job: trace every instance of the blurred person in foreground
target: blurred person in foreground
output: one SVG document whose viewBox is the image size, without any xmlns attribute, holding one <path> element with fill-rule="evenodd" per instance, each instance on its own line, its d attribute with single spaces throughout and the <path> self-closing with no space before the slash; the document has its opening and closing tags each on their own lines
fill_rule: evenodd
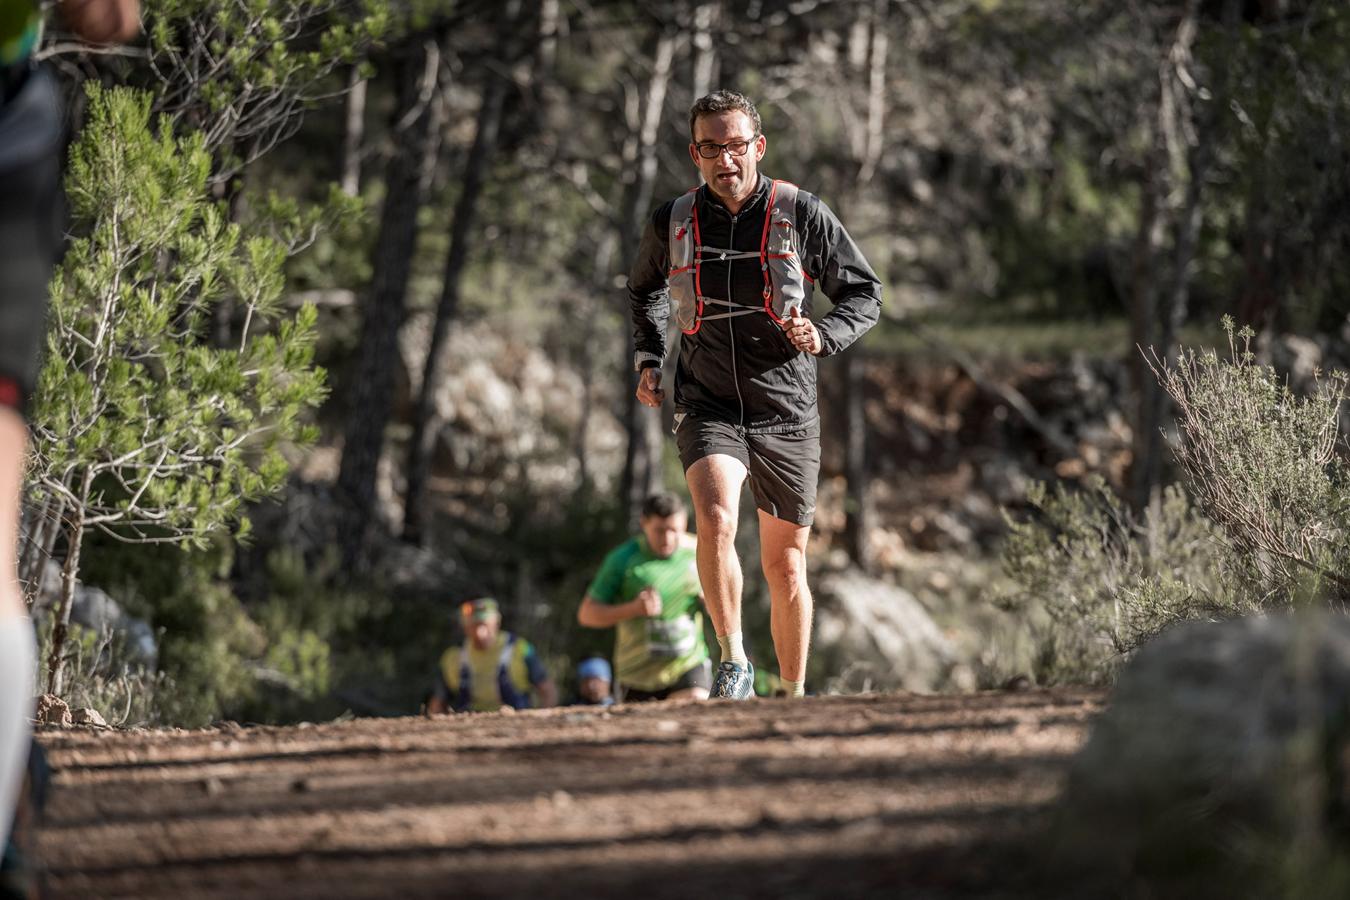
<svg viewBox="0 0 1350 900">
<path fill-rule="evenodd" d="M 695 539 L 687 533 L 687 512 L 682 502 L 672 494 L 662 493 L 646 498 L 640 517 L 640 533 L 607 555 L 578 609 L 577 622 L 589 628 L 616 628 L 614 656 L 620 702 L 674 699 L 707 699 L 712 680 L 709 650 L 703 636 L 701 588 L 695 558 Z"/>
<path fill-rule="evenodd" d="M 17 577 L 18 522 L 23 464 L 27 440 L 26 405 L 35 385 L 44 337 L 47 288 L 60 248 L 60 161 L 63 145 L 63 118 L 53 77 L 35 63 L 34 54 L 41 40 L 43 21 L 39 4 L 30 0 L 0 0 L 0 848 L 8 842 L 14 807 L 27 760 L 36 650 L 33 632 Z M 127 41 L 139 32 L 139 0 L 67 0 L 56 5 L 65 25 L 85 42 L 104 44 Z"/>
<path fill-rule="evenodd" d="M 612 706 L 615 702 L 612 690 L 613 677 L 611 667 L 608 661 L 599 657 L 591 657 L 581 661 L 578 665 L 576 673 L 578 682 L 577 699 L 573 705 L 588 706 Z"/>
<path fill-rule="evenodd" d="M 748 482 L 758 511 L 761 562 L 771 597 L 771 629 L 783 684 L 790 696 L 802 696 L 812 620 L 812 600 L 806 579 L 806 547 L 814 517 L 821 452 L 816 359 L 844 351 L 879 320 L 882 284 L 837 217 L 818 197 L 757 171 L 768 145 L 755 104 L 735 91 L 718 91 L 696 100 L 690 112 L 689 157 L 706 183 L 658 208 L 646 226 L 628 283 L 639 377 L 636 399 L 658 409 L 665 399 L 660 370 L 667 351 L 667 323 L 672 311 L 683 334 L 674 379 L 675 437 L 693 503 L 698 543 L 698 571 L 722 654 L 711 696 L 727 700 L 753 697 L 754 669 L 746 655 L 741 632 L 742 569 L 734 547 L 743 485 Z M 834 304 L 818 322 L 811 319 L 815 286 Z"/>
<path fill-rule="evenodd" d="M 501 614 L 496 599 L 481 597 L 462 603 L 459 614 L 466 637 L 460 646 L 448 649 L 441 658 L 439 677 L 426 707 L 428 715 L 451 712 L 481 712 L 556 706 L 558 697 L 556 687 L 529 641 L 501 628 Z"/>
</svg>

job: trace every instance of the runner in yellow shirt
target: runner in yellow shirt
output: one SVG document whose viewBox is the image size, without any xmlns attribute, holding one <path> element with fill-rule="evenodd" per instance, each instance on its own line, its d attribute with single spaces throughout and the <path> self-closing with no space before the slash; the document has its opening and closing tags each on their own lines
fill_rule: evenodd
<svg viewBox="0 0 1350 900">
<path fill-rule="evenodd" d="M 434 692 L 427 705 L 427 713 L 496 711 L 507 708 L 551 707 L 557 704 L 557 690 L 530 642 L 500 628 L 501 618 L 498 604 L 493 598 L 481 597 L 461 605 L 461 619 L 466 635 L 462 645 L 447 650 L 440 660 L 440 675 Z"/>
</svg>

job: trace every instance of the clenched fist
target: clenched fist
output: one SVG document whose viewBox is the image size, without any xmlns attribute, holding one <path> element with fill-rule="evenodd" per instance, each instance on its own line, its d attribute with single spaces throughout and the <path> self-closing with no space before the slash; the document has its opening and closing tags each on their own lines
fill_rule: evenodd
<svg viewBox="0 0 1350 900">
<path fill-rule="evenodd" d="M 653 587 L 649 586 L 638 593 L 633 601 L 642 616 L 655 617 L 661 614 L 663 607 L 663 601 L 658 591 Z"/>
<path fill-rule="evenodd" d="M 660 387 L 661 379 L 661 369 L 657 366 L 649 366 L 641 371 L 636 395 L 640 403 L 648 407 L 659 408 L 665 399 L 665 391 Z"/>
<path fill-rule="evenodd" d="M 823 343 L 818 330 L 812 321 L 808 318 L 801 316 L 799 308 L 795 307 L 789 311 L 789 316 L 783 320 L 782 327 L 789 340 L 797 350 L 817 356 L 823 348 Z"/>
</svg>

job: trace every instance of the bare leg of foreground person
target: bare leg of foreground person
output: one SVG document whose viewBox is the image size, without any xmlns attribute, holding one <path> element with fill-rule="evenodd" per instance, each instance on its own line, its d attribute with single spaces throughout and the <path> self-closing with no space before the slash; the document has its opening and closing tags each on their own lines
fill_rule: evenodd
<svg viewBox="0 0 1350 900">
<path fill-rule="evenodd" d="M 769 588 L 771 600 L 771 629 L 784 688 L 790 696 L 802 696 L 804 692 L 805 669 L 811 633 L 813 604 L 806 577 L 806 547 L 811 526 L 801 526 L 772 516 L 760 509 L 759 514 L 762 566 Z"/>
<path fill-rule="evenodd" d="M 0 850 L 8 839 L 17 793 L 21 785 L 29 750 L 29 718 L 32 701 L 35 651 L 33 626 L 26 615 L 18 582 L 16 565 L 19 497 L 26 428 L 20 416 L 10 410 L 0 410 Z"/>
<path fill-rule="evenodd" d="M 694 508 L 697 536 L 697 564 L 706 604 L 721 650 L 721 659 L 712 696 L 749 697 L 753 692 L 753 669 L 745 655 L 741 630 L 741 602 L 743 583 L 741 566 L 734 547 L 741 489 L 747 475 L 747 467 L 733 456 L 714 454 L 699 459 L 689 467 L 686 475 Z"/>
</svg>

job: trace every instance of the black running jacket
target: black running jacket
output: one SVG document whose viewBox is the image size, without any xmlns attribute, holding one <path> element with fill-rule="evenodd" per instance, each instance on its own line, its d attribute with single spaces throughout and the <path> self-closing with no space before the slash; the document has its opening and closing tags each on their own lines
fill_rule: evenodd
<svg viewBox="0 0 1350 900">
<path fill-rule="evenodd" d="M 778 324 L 767 314 L 752 314 L 704 322 L 695 335 L 680 334 L 679 357 L 673 385 L 676 412 L 733 423 L 755 433 L 785 433 L 817 426 L 816 357 L 796 350 Z M 809 291 L 802 314 L 812 318 L 822 338 L 821 357 L 837 353 L 849 346 L 879 320 L 882 284 L 833 212 L 813 194 L 799 190 L 796 213 L 802 268 L 834 306 L 822 319 L 812 315 L 812 295 Z M 672 200 L 658 208 L 646 227 L 627 286 L 635 332 L 636 368 L 662 364 L 667 351 L 669 234 Z M 696 199 L 702 245 L 724 249 L 759 251 L 771 180 L 761 174 L 759 188 L 735 216 L 703 185 Z M 721 261 L 706 258 L 701 267 L 701 286 L 704 296 L 746 304 L 762 303 L 763 275 L 757 258 Z"/>
</svg>

